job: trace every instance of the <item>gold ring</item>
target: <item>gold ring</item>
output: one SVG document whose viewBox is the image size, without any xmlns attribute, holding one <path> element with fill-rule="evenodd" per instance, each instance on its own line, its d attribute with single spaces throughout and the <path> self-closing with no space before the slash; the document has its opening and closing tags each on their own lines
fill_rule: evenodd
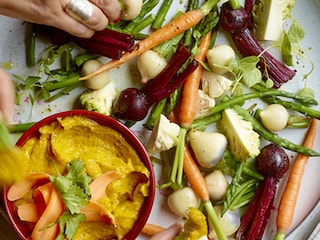
<svg viewBox="0 0 320 240">
<path fill-rule="evenodd" d="M 69 4 L 68 4 L 66 8 L 66 12 L 71 16 L 77 20 L 82 21 L 84 21 L 88 19 L 92 16 L 93 9 L 91 3 L 87 0 L 71 0 Z"/>
</svg>

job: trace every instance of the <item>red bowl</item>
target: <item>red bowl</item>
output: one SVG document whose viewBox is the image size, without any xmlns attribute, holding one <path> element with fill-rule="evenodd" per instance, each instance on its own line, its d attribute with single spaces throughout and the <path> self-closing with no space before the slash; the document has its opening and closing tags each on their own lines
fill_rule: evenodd
<svg viewBox="0 0 320 240">
<path fill-rule="evenodd" d="M 150 183 L 149 196 L 145 200 L 140 210 L 138 217 L 131 230 L 125 235 L 123 239 L 128 240 L 134 240 L 141 232 L 150 214 L 153 205 L 155 194 L 155 177 L 151 161 L 142 143 L 132 131 L 121 123 L 114 119 L 105 115 L 90 111 L 84 110 L 73 110 L 69 111 L 58 113 L 45 118 L 35 124 L 22 135 L 17 142 L 16 145 L 20 147 L 24 145 L 29 139 L 37 135 L 38 129 L 55 121 L 57 118 L 78 115 L 86 117 L 93 120 L 101 125 L 109 127 L 119 132 L 124 138 L 136 151 L 141 160 L 149 171 L 150 173 Z M 4 209 L 9 219 L 10 224 L 21 239 L 27 239 L 30 233 L 24 223 L 18 217 L 14 208 L 14 202 L 7 200 L 7 193 L 8 187 L 4 187 L 2 194 L 2 200 Z"/>
</svg>

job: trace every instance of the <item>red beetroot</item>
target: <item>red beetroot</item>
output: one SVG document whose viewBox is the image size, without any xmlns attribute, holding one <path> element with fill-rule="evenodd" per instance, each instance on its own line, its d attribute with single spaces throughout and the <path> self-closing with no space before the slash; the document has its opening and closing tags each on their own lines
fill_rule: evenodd
<svg viewBox="0 0 320 240">
<path fill-rule="evenodd" d="M 279 88 L 282 84 L 293 78 L 295 75 L 295 71 L 291 69 L 287 66 L 275 58 L 269 53 L 264 50 L 264 49 L 255 38 L 250 30 L 251 26 L 251 15 L 242 7 L 238 9 L 233 9 L 228 1 L 222 5 L 220 15 L 220 23 L 223 29 L 230 33 L 233 40 L 237 48 L 241 55 L 245 57 L 250 56 L 258 56 L 262 54 L 260 58 L 259 64 L 260 70 L 265 77 L 268 77 L 273 80 L 275 88 Z M 246 8 L 251 8 L 250 3 Z"/>
<path fill-rule="evenodd" d="M 236 234 L 236 239 L 255 240 L 262 239 L 267 223 L 271 213 L 279 179 L 286 173 L 289 167 L 289 157 L 283 149 L 274 143 L 271 143 L 262 149 L 260 154 L 256 159 L 256 169 L 264 176 L 264 180 L 260 182 L 254 197 L 249 206 L 248 209 L 242 218 L 240 226 Z"/>
<path fill-rule="evenodd" d="M 189 50 L 184 46 L 180 45 L 168 64 L 162 72 L 156 77 L 145 84 L 143 88 L 139 89 L 135 88 L 129 88 L 122 91 L 113 104 L 113 112 L 114 116 L 120 119 L 128 121 L 138 121 L 145 118 L 149 109 L 154 103 L 158 102 L 167 97 L 183 84 L 189 74 L 195 70 L 199 63 L 195 60 L 192 60 L 188 65 L 183 72 L 177 75 L 177 73 L 191 55 Z"/>
</svg>

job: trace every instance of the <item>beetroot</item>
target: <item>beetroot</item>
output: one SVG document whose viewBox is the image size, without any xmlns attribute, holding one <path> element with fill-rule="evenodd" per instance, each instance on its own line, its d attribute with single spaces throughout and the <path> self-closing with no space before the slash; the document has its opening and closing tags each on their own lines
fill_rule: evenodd
<svg viewBox="0 0 320 240">
<path fill-rule="evenodd" d="M 168 64 L 159 75 L 145 84 L 143 88 L 139 89 L 135 88 L 129 88 L 122 91 L 116 99 L 113 105 L 113 113 L 116 118 L 131 122 L 141 120 L 145 118 L 150 107 L 154 104 L 169 96 L 185 82 L 187 76 L 195 70 L 199 63 L 195 60 L 193 58 L 181 74 L 177 74 L 180 69 L 186 62 L 189 58 L 191 54 L 188 48 L 182 45 L 180 45 Z"/>
<path fill-rule="evenodd" d="M 230 33 L 233 40 L 237 48 L 241 55 L 245 57 L 250 56 L 257 56 L 261 55 L 259 63 L 258 63 L 260 70 L 265 77 L 268 77 L 273 80 L 274 84 L 274 88 L 278 88 L 284 83 L 292 79 L 295 75 L 295 71 L 291 69 L 287 66 L 275 58 L 269 53 L 264 50 L 264 49 L 255 38 L 250 30 L 252 21 L 251 18 L 251 14 L 247 12 L 245 8 L 241 7 L 238 9 L 233 9 L 228 1 L 222 5 L 220 15 L 220 23 L 223 29 Z M 249 2 L 247 8 L 250 9 L 251 7 Z"/>
<path fill-rule="evenodd" d="M 248 209 L 242 218 L 240 226 L 236 234 L 236 239 L 255 240 L 262 239 L 267 223 L 271 213 L 279 179 L 286 173 L 289 167 L 289 158 L 285 151 L 279 146 L 273 143 L 271 143 L 263 148 L 256 160 L 256 169 L 264 176 L 264 180 L 260 182 L 254 197 L 249 206 Z"/>
</svg>

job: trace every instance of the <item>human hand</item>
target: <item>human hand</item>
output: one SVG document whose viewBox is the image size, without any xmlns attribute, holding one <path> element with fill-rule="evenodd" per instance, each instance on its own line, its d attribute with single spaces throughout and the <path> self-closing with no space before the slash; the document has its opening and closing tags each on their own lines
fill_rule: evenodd
<svg viewBox="0 0 320 240">
<path fill-rule="evenodd" d="M 9 122 L 13 119 L 12 118 L 14 110 L 14 88 L 11 80 L 9 75 L 4 71 L 0 68 L 0 121 L 3 116 L 4 121 Z"/>
<path fill-rule="evenodd" d="M 119 20 L 121 12 L 120 6 L 117 0 L 53 0 L 0 0 L 0 14 L 1 14 L 19 19 L 29 22 L 51 26 L 61 29 L 77 37 L 89 38 L 93 35 L 95 31 L 99 31 L 105 29 L 108 24 Z M 73 6 L 79 9 L 80 7 L 81 16 L 73 14 L 70 14 L 76 10 L 69 10 Z"/>
</svg>

